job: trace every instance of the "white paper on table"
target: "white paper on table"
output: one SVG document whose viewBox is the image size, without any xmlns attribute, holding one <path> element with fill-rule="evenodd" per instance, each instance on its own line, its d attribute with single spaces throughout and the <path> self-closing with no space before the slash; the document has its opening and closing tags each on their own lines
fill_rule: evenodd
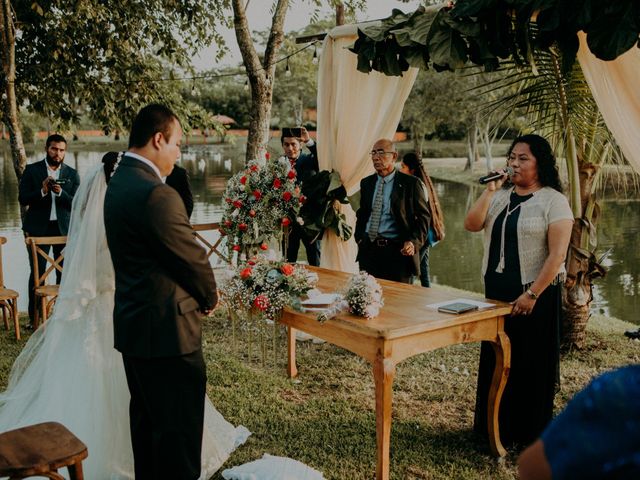
<svg viewBox="0 0 640 480">
<path fill-rule="evenodd" d="M 454 299 L 436 303 L 426 305 L 426 307 L 432 309 L 436 310 L 440 307 L 454 303 L 464 303 L 471 304 L 476 306 L 480 309 L 485 308 L 495 307 L 497 305 L 493 303 L 483 302 L 466 298 L 458 298 Z"/>
<path fill-rule="evenodd" d="M 301 305 L 306 308 L 312 308 L 316 307 L 321 306 L 325 307 L 341 299 L 342 295 L 335 293 L 323 293 L 310 298 L 305 300 L 301 302 Z"/>
</svg>

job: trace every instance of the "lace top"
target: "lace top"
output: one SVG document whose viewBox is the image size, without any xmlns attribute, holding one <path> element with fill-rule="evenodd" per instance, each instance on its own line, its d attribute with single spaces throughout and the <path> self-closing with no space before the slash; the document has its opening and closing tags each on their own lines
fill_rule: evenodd
<svg viewBox="0 0 640 480">
<path fill-rule="evenodd" d="M 517 238 L 521 278 L 522 284 L 526 285 L 535 281 L 548 255 L 547 233 L 549 225 L 558 221 L 568 219 L 573 221 L 573 215 L 567 199 L 563 194 L 549 187 L 544 187 L 533 194 L 533 197 L 520 204 L 520 211 L 517 227 Z M 484 253 L 482 270 L 483 278 L 486 273 L 492 232 L 494 223 L 497 217 L 508 205 L 513 188 L 498 190 L 491 200 L 484 227 Z M 557 274 L 565 274 L 566 270 L 563 263 Z"/>
</svg>

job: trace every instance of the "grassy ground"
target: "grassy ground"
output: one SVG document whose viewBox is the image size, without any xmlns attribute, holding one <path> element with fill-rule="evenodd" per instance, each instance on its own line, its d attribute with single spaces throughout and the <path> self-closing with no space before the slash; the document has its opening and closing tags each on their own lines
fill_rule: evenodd
<svg viewBox="0 0 640 480">
<path fill-rule="evenodd" d="M 327 479 L 371 479 L 375 471 L 375 417 L 371 368 L 365 361 L 339 348 L 326 344 L 298 343 L 299 378 L 291 380 L 284 375 L 286 343 L 280 332 L 276 366 L 270 340 L 267 345 L 267 365 L 263 366 L 258 347 L 262 344 L 254 340 L 251 360 L 247 359 L 248 347 L 246 336 L 239 328 L 233 329 L 225 314 L 221 313 L 205 322 L 204 349 L 209 378 L 208 393 L 219 411 L 232 423 L 245 425 L 254 435 L 230 457 L 225 468 L 260 458 L 265 452 L 294 458 L 322 471 Z M 479 345 L 470 344 L 450 347 L 415 357 L 399 365 L 394 386 L 394 406 L 391 445 L 391 479 L 516 479 L 513 453 L 504 461 L 498 462 L 489 455 L 487 446 L 471 432 Z M 562 360 L 562 387 L 556 401 L 558 410 L 596 374 L 614 367 L 640 361 L 640 342 L 627 340 L 621 332 L 634 326 L 614 319 L 594 315 L 590 323 L 587 349 L 571 353 Z M 10 366 L 26 340 L 15 342 L 11 332 L 0 331 L 0 387 L 5 388 Z M 237 338 L 235 348 L 232 340 L 234 330 Z M 213 479 L 223 478 L 218 473 Z"/>
</svg>

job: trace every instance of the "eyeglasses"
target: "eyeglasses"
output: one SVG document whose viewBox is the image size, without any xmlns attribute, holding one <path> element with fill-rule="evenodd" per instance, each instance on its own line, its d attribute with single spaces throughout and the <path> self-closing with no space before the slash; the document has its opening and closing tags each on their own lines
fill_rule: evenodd
<svg viewBox="0 0 640 480">
<path fill-rule="evenodd" d="M 381 149 L 377 149 L 379 150 L 373 150 L 370 152 L 370 156 L 373 157 L 378 157 L 383 156 L 389 154 L 393 154 L 396 152 L 390 151 L 385 151 Z"/>
</svg>

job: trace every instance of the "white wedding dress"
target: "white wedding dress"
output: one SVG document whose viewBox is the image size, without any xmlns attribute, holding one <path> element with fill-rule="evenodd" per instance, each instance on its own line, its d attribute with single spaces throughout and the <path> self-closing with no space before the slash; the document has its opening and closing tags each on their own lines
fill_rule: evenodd
<svg viewBox="0 0 640 480">
<path fill-rule="evenodd" d="M 128 407 L 130 398 L 121 357 L 113 346 L 114 273 L 106 241 L 103 220 L 103 204 L 106 187 L 102 164 L 89 173 L 81 185 L 74 200 L 68 241 L 65 251 L 65 263 L 59 294 L 53 313 L 45 325 L 34 333 L 12 367 L 7 391 L 0 393 L 0 432 L 45 421 L 59 421 L 87 445 L 89 456 L 83 463 L 85 478 L 100 480 L 133 479 L 133 457 L 130 437 Z M 242 426 L 232 427 L 206 397 L 204 431 L 202 451 L 202 479 L 206 479 L 219 469 L 234 449 L 246 440 L 251 433 Z"/>
</svg>

